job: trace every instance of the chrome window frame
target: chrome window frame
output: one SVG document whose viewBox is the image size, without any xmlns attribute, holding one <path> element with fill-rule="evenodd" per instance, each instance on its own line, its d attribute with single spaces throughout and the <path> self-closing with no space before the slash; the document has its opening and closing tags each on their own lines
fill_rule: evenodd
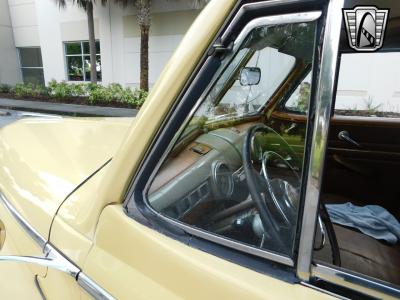
<svg viewBox="0 0 400 300">
<path fill-rule="evenodd" d="M 342 19 L 342 10 L 345 0 L 331 0 L 328 7 L 321 57 L 321 64 L 316 91 L 316 102 L 314 126 L 311 144 L 311 153 L 308 168 L 303 214 L 297 263 L 297 276 L 308 286 L 313 286 L 312 280 L 317 279 L 363 293 L 372 297 L 396 299 L 400 297 L 400 289 L 377 279 L 361 274 L 354 273 L 350 270 L 343 270 L 337 267 L 313 262 L 313 248 L 322 183 L 331 113 L 333 109 L 336 81 L 338 70 L 338 61 Z"/>
<path fill-rule="evenodd" d="M 324 167 L 324 161 L 326 152 L 331 110 L 333 103 L 333 99 L 335 84 L 335 77 L 337 66 L 339 41 L 341 30 L 343 0 L 331 0 L 328 7 L 323 42 L 321 57 L 321 62 L 315 96 L 316 102 L 314 121 L 311 142 L 311 152 L 308 167 L 308 172 L 306 182 L 305 199 L 301 224 L 300 240 L 297 264 L 297 274 L 299 278 L 305 281 L 309 281 L 310 277 L 315 231 L 317 219 L 319 200 L 321 190 Z"/>
<path fill-rule="evenodd" d="M 290 13 L 261 17 L 252 20 L 246 24 L 234 42 L 233 50 L 229 55 L 225 62 L 219 69 L 209 84 L 184 121 L 175 137 L 170 142 L 148 180 L 143 190 L 143 196 L 146 207 L 154 214 L 168 223 L 181 229 L 190 234 L 218 244 L 256 256 L 260 257 L 292 267 L 295 267 L 294 260 L 290 257 L 267 250 L 262 250 L 246 244 L 226 238 L 192 226 L 166 216 L 152 208 L 148 200 L 148 192 L 155 177 L 158 171 L 170 152 L 184 129 L 188 124 L 200 105 L 203 103 L 205 97 L 218 79 L 220 74 L 224 71 L 227 66 L 232 60 L 247 36 L 249 32 L 255 28 L 262 26 L 272 26 L 286 24 L 291 24 L 317 21 L 322 15 L 322 11 L 318 10 L 307 11 L 309 12 Z"/>
</svg>

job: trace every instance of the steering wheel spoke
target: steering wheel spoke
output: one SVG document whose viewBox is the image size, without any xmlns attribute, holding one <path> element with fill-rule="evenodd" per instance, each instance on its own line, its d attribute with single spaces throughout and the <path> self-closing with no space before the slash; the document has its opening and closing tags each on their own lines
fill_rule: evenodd
<svg viewBox="0 0 400 300">
<path fill-rule="evenodd" d="M 289 145 L 274 131 L 270 128 L 261 124 L 253 126 L 249 129 L 245 137 L 243 147 L 243 165 L 250 194 L 252 199 L 259 214 L 264 233 L 259 234 L 262 241 L 261 245 L 266 245 L 270 248 L 278 245 L 281 251 L 289 254 L 297 218 L 297 214 L 300 180 L 298 173 L 290 162 L 296 159 L 296 155 Z M 268 143 L 268 134 L 274 137 L 274 145 L 276 148 L 276 140 L 280 141 L 285 149 L 284 156 L 277 153 L 276 151 L 264 150 L 263 145 Z M 272 174 L 269 169 L 273 161 L 278 163 L 277 170 L 285 173 L 289 173 L 293 180 L 290 180 L 298 183 L 293 185 L 287 180 L 278 176 L 272 178 Z M 256 140 L 256 133 L 263 133 L 267 135 L 262 137 L 262 143 Z M 288 151 L 294 159 L 286 159 Z M 255 166 L 256 163 L 261 163 L 261 170 Z"/>
</svg>

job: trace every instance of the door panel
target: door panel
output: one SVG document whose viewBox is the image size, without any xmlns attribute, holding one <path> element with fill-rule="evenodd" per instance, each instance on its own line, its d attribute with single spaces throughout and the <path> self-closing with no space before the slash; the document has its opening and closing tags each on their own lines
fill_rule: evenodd
<svg viewBox="0 0 400 300">
<path fill-rule="evenodd" d="M 95 240 L 95 244 L 90 253 L 84 267 L 84 271 L 117 299 L 291 299 L 295 294 L 297 299 L 331 299 L 327 295 L 298 284 L 291 284 L 245 268 L 188 246 L 163 235 L 134 221 L 125 214 L 121 205 L 110 205 L 105 208 L 100 218 Z"/>
<path fill-rule="evenodd" d="M 348 197 L 348 200 L 359 204 L 375 204 L 383 206 L 395 214 L 399 212 L 397 202 L 400 197 L 400 192 L 397 187 L 398 175 L 400 168 L 400 119 L 392 119 L 336 116 L 332 119 L 329 136 L 325 186 L 324 191 L 326 193 Z M 339 132 L 347 131 L 353 140 L 359 143 L 358 147 L 339 138 Z"/>
<path fill-rule="evenodd" d="M 38 277 L 38 281 L 44 295 L 49 300 L 53 299 L 62 300 L 76 299 L 80 299 L 82 293 L 84 293 L 77 284 L 75 279 L 68 275 L 57 270 L 49 269 L 47 275 L 44 277 Z"/>
<path fill-rule="evenodd" d="M 365 205 L 365 203 L 382 205 L 396 215 L 398 214 L 398 208 L 397 201 L 400 197 L 400 191 L 397 187 L 398 175 L 400 168 L 400 119 L 390 118 L 357 117 L 341 116 L 335 115 L 331 120 L 328 147 L 327 163 L 324 187 L 324 193 L 329 195 L 325 200 L 329 202 L 337 202 L 338 198 L 331 195 L 338 195 L 360 205 Z M 270 123 L 277 132 L 295 136 L 299 133 L 305 134 L 306 116 L 282 111 L 278 111 L 271 114 Z M 352 139 L 359 143 L 360 148 L 338 138 L 341 131 L 347 131 Z M 298 154 L 301 155 L 303 149 L 298 149 Z"/>
</svg>

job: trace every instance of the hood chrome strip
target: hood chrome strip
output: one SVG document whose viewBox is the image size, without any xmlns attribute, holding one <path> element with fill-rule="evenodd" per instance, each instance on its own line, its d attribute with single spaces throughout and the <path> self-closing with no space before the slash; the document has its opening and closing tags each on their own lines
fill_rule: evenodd
<svg viewBox="0 0 400 300">
<path fill-rule="evenodd" d="M 85 274 L 81 270 L 80 268 L 70 261 L 59 251 L 54 247 L 33 228 L 7 199 L 4 194 L 0 190 L 0 201 L 7 210 L 24 230 L 38 245 L 42 250 L 44 255 L 43 257 L 29 256 L 0 256 L 0 262 L 14 262 L 31 263 L 58 270 L 69 275 L 74 278 L 81 287 L 90 295 L 95 299 L 115 300 L 115 298 L 97 284 Z"/>
</svg>

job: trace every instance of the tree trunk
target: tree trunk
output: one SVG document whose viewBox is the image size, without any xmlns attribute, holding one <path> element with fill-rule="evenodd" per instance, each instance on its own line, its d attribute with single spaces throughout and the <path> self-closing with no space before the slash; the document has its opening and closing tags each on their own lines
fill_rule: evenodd
<svg viewBox="0 0 400 300">
<path fill-rule="evenodd" d="M 93 2 L 89 1 L 86 8 L 87 13 L 88 25 L 89 39 L 90 61 L 90 72 L 91 82 L 96 84 L 97 82 L 96 58 L 96 52 L 95 35 L 94 28 L 93 7 Z"/>
<path fill-rule="evenodd" d="M 149 47 L 148 43 L 149 39 L 149 32 L 150 26 L 142 25 L 141 27 L 140 25 L 141 35 L 141 39 L 140 60 L 140 88 L 143 90 L 148 91 L 149 87 Z"/>
</svg>

